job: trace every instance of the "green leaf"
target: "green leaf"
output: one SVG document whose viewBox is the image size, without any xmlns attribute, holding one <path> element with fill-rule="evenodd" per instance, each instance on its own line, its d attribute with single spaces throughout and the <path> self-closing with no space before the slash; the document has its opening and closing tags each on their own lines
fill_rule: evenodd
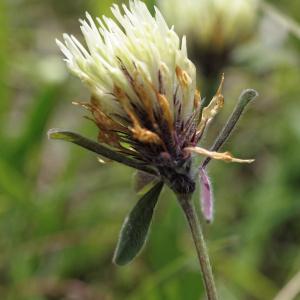
<svg viewBox="0 0 300 300">
<path fill-rule="evenodd" d="M 157 182 L 158 184 L 159 178 L 156 176 L 152 176 L 154 175 L 141 171 L 137 170 L 135 174 L 134 175 L 134 188 L 135 192 L 139 195 L 142 195 L 149 191 Z"/>
<path fill-rule="evenodd" d="M 218 151 L 227 140 L 229 137 L 232 131 L 236 125 L 247 105 L 258 96 L 258 92 L 256 90 L 252 89 L 245 89 L 247 90 L 243 90 L 235 107 L 234 110 L 227 121 L 225 125 L 219 134 L 214 143 L 210 148 L 210 151 Z M 207 157 L 203 162 L 201 166 L 204 169 L 211 160 L 211 158 Z"/>
<path fill-rule="evenodd" d="M 62 140 L 70 142 L 78 145 L 88 150 L 98 154 L 106 158 L 126 165 L 139 170 L 152 174 L 157 175 L 154 169 L 146 165 L 128 157 L 103 145 L 82 136 L 76 133 L 64 130 L 58 129 L 50 129 L 48 132 L 48 137 L 51 139 Z"/>
<path fill-rule="evenodd" d="M 146 241 L 153 214 L 158 198 L 163 186 L 163 182 L 159 182 L 148 192 L 140 199 L 128 216 L 125 220 L 121 230 L 113 261 L 118 265 L 125 265 L 132 261 L 137 254 L 139 253 Z"/>
</svg>

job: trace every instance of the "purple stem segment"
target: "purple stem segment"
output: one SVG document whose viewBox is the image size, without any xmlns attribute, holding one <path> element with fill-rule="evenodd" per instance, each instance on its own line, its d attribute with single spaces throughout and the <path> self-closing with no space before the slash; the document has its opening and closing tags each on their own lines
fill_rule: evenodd
<svg viewBox="0 0 300 300">
<path fill-rule="evenodd" d="M 206 169 L 200 166 L 199 171 L 200 184 L 201 196 L 201 207 L 203 215 L 207 222 L 212 222 L 213 218 L 213 198 L 212 185 L 209 178 Z"/>
</svg>

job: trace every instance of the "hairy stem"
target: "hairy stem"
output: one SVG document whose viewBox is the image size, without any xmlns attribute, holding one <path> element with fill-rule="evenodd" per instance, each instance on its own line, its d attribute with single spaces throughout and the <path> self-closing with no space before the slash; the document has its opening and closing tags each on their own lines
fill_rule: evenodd
<svg viewBox="0 0 300 300">
<path fill-rule="evenodd" d="M 205 241 L 203 235 L 200 223 L 193 203 L 191 200 L 191 195 L 178 195 L 178 199 L 181 206 L 183 210 L 189 224 L 193 239 L 196 249 L 202 273 L 202 276 L 207 296 L 208 300 L 217 300 L 218 298 L 214 280 L 207 249 Z"/>
</svg>

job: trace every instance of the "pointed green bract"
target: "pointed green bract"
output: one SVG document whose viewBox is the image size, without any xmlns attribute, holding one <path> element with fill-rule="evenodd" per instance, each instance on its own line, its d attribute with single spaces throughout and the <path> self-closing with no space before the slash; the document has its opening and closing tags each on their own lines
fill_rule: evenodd
<svg viewBox="0 0 300 300">
<path fill-rule="evenodd" d="M 225 125 L 219 134 L 214 143 L 210 149 L 210 151 L 218 151 L 221 147 L 227 140 L 246 107 L 253 100 L 258 96 L 258 92 L 256 90 L 252 89 L 247 89 L 243 91 L 242 92 L 239 98 L 238 102 L 235 107 L 234 110 L 227 121 Z M 204 169 L 211 160 L 211 158 L 207 157 L 203 162 L 201 166 Z"/>
<path fill-rule="evenodd" d="M 134 175 L 134 188 L 135 192 L 139 195 L 142 195 L 149 191 L 157 182 L 158 184 L 159 178 L 155 176 L 154 176 L 151 174 L 141 171 L 137 170 L 135 174 Z"/>
<path fill-rule="evenodd" d="M 148 234 L 154 210 L 158 200 L 158 198 L 163 186 L 163 182 L 159 182 L 148 192 L 141 198 L 130 213 L 125 220 L 121 230 L 118 242 L 114 256 L 113 261 L 118 265 L 125 265 L 132 261 L 142 248 L 146 241 Z"/>
<path fill-rule="evenodd" d="M 106 158 L 123 164 L 144 172 L 156 175 L 156 173 L 153 168 L 150 167 L 126 156 L 103 145 L 80 135 L 76 133 L 60 129 L 50 129 L 48 132 L 48 137 L 51 139 L 62 140 L 70 142 L 80 146 L 88 150 L 98 154 Z"/>
</svg>

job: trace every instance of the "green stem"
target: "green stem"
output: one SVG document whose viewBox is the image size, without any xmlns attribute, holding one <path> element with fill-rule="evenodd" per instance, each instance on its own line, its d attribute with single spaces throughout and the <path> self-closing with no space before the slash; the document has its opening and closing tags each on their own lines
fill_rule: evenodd
<svg viewBox="0 0 300 300">
<path fill-rule="evenodd" d="M 214 280 L 207 249 L 205 241 L 203 235 L 200 223 L 193 203 L 190 195 L 179 195 L 178 198 L 180 204 L 183 210 L 189 224 L 193 239 L 196 249 L 200 265 L 202 273 L 202 276 L 208 300 L 217 300 L 218 298 Z"/>
</svg>

